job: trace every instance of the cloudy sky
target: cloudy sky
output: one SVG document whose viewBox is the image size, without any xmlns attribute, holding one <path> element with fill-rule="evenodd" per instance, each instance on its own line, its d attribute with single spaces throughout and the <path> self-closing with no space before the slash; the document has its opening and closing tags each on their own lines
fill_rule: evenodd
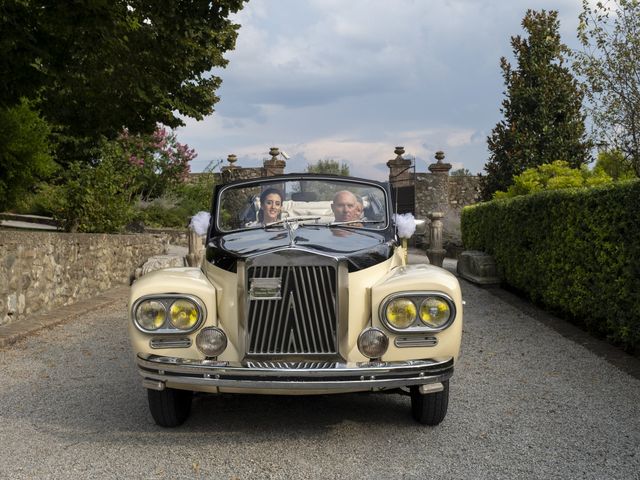
<svg viewBox="0 0 640 480">
<path fill-rule="evenodd" d="M 303 171 L 307 164 L 324 158 L 348 162 L 354 175 L 383 180 L 387 175 L 386 161 L 392 158 L 395 145 L 404 145 L 408 157 L 415 159 L 417 171 L 425 171 L 437 150 L 443 150 L 454 167 L 480 172 L 487 158 L 486 138 L 501 116 L 499 110 L 504 88 L 498 61 L 502 55 L 512 60 L 510 36 L 523 33 L 520 24 L 527 8 L 559 10 L 562 40 L 571 47 L 577 47 L 576 30 L 582 0 L 526 0 L 251 0 L 234 19 L 242 25 L 235 51 L 226 54 L 230 62 L 226 69 L 215 72 L 224 79 L 215 113 L 201 122 L 186 120 L 187 125 L 178 129 L 178 140 L 195 148 L 199 156 L 192 164 L 192 171 L 200 171 L 213 160 L 225 159 L 230 152 L 239 155 L 239 166 L 260 166 L 272 145 L 288 153 L 287 172 Z"/>
</svg>

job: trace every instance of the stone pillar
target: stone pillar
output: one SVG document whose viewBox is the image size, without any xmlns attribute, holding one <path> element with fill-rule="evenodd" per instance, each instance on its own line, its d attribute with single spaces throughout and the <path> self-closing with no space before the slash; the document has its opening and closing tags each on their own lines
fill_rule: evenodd
<svg viewBox="0 0 640 480">
<path fill-rule="evenodd" d="M 406 187 L 413 186 L 413 179 L 411 173 L 412 161 L 407 159 L 404 159 L 402 155 L 406 152 L 403 146 L 397 146 L 394 151 L 397 157 L 386 162 L 389 169 L 389 181 L 392 188 Z"/>
<path fill-rule="evenodd" d="M 286 160 L 276 158 L 280 155 L 279 148 L 275 147 L 271 147 L 269 153 L 272 158 L 270 159 L 264 160 L 263 164 L 265 175 L 266 176 L 283 175 L 286 165 Z"/>
<path fill-rule="evenodd" d="M 442 267 L 446 252 L 446 251 L 443 247 L 443 227 L 442 218 L 444 217 L 444 213 L 440 212 L 430 212 L 428 216 L 431 221 L 430 228 L 430 246 L 427 250 L 427 255 L 432 265 Z"/>
<path fill-rule="evenodd" d="M 236 179 L 237 178 L 236 171 L 239 167 L 235 163 L 237 160 L 237 156 L 234 154 L 229 154 L 227 158 L 229 165 L 225 166 L 221 168 L 221 173 L 222 183 L 227 183 Z"/>
<path fill-rule="evenodd" d="M 434 182 L 437 210 L 446 213 L 449 208 L 449 171 L 453 168 L 451 164 L 443 162 L 445 155 L 443 151 L 437 151 L 435 155 L 437 162 L 428 166 L 429 171 L 435 176 L 436 181 Z"/>
</svg>

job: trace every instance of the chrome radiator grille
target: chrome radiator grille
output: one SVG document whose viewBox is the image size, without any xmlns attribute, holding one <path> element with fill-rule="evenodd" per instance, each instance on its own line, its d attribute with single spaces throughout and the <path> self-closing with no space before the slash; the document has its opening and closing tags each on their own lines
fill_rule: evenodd
<svg viewBox="0 0 640 480">
<path fill-rule="evenodd" d="M 337 364 L 336 362 L 280 362 L 258 361 L 250 361 L 245 364 L 249 368 L 264 368 L 290 370 L 302 370 L 307 369 L 311 370 L 316 369 L 328 369 L 335 368 Z"/>
<path fill-rule="evenodd" d="M 247 323 L 247 355 L 288 355 L 295 354 L 324 355 L 337 353 L 337 290 L 336 286 L 337 280 L 336 267 L 329 265 L 320 266 L 250 266 L 247 271 L 248 290 L 253 278 L 280 278 L 281 290 L 280 299 L 253 299 L 249 300 Z"/>
</svg>

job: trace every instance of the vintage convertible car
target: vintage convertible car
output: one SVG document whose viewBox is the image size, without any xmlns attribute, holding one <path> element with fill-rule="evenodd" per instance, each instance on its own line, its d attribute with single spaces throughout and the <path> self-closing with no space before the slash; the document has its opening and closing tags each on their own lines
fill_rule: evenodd
<svg viewBox="0 0 640 480">
<path fill-rule="evenodd" d="M 393 391 L 410 395 L 413 418 L 426 425 L 438 425 L 444 418 L 448 409 L 449 384 L 459 352 L 462 328 L 462 298 L 457 278 L 443 269 L 426 264 L 405 264 L 405 249 L 400 245 L 392 213 L 391 195 L 387 184 L 348 177 L 306 174 L 289 174 L 217 185 L 206 240 L 206 255 L 200 268 L 171 268 L 148 273 L 131 286 L 129 332 L 138 368 L 148 393 L 149 408 L 157 425 L 176 426 L 184 422 L 190 413 L 193 392 L 302 395 L 353 392 Z"/>
</svg>

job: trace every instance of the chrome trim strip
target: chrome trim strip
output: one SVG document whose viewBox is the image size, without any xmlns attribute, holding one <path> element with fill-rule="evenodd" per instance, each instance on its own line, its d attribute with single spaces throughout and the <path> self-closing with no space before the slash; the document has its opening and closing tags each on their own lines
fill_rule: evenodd
<svg viewBox="0 0 640 480">
<path fill-rule="evenodd" d="M 387 296 L 380 304 L 378 311 L 379 319 L 387 329 L 395 333 L 405 334 L 408 333 L 434 333 L 443 331 L 453 323 L 457 315 L 457 311 L 455 303 L 453 299 L 445 293 L 437 291 L 403 291 L 401 292 L 396 292 Z M 388 303 L 399 297 L 407 298 L 413 300 L 418 299 L 422 300 L 429 296 L 435 296 L 444 299 L 449 305 L 451 314 L 449 319 L 442 327 L 436 328 L 425 326 L 419 318 L 419 310 L 417 316 L 413 326 L 403 329 L 399 329 L 393 326 L 388 322 L 385 314 L 385 310 Z M 419 309 L 419 304 L 415 306 Z"/>
<path fill-rule="evenodd" d="M 207 312 L 203 301 L 194 295 L 186 294 L 166 293 L 168 294 L 157 294 L 145 295 L 137 299 L 132 306 L 130 313 L 130 318 L 136 328 L 142 333 L 158 335 L 167 334 L 185 334 L 192 333 L 200 327 L 207 317 Z M 190 330 L 181 330 L 174 327 L 168 327 L 164 326 L 156 330 L 147 330 L 141 327 L 136 320 L 135 314 L 137 308 L 141 302 L 152 299 L 161 300 L 165 300 L 164 304 L 166 309 L 165 314 L 165 321 L 163 325 L 170 325 L 170 305 L 177 299 L 187 299 L 193 301 L 198 310 L 199 318 L 197 323 Z"/>
<path fill-rule="evenodd" d="M 349 329 L 349 305 L 350 301 L 349 282 L 349 275 L 348 266 L 346 261 L 339 261 L 337 265 L 337 291 L 333 293 L 337 294 L 337 324 L 336 329 L 338 333 L 338 343 L 337 347 L 341 358 L 347 358 L 348 354 L 348 344 L 347 344 Z M 370 296 L 365 305 L 366 306 L 370 305 Z M 371 289 L 366 289 L 368 295 Z"/>
<path fill-rule="evenodd" d="M 156 380 L 160 382 L 165 381 L 169 387 L 181 385 L 188 389 L 196 389 L 200 387 L 216 387 L 258 390 L 289 390 L 294 391 L 325 390 L 331 390 L 335 391 L 360 389 L 365 390 L 374 390 L 393 389 L 416 385 L 427 385 L 433 383 L 441 383 L 450 378 L 452 374 L 447 373 L 430 376 L 422 376 L 399 379 L 378 379 L 374 377 L 348 381 L 335 381 L 327 380 L 312 382 L 266 380 L 233 380 L 187 377 L 169 377 L 152 374 L 143 374 L 146 380 Z"/>
<path fill-rule="evenodd" d="M 246 352 L 247 347 L 248 329 L 247 323 L 248 311 L 248 302 L 246 288 L 246 272 L 247 266 L 245 260 L 237 260 L 237 286 L 236 293 L 237 317 L 236 321 L 238 348 L 240 352 Z M 233 328 L 233 319 L 228 320 L 228 328 Z M 234 293 L 228 292 L 232 295 Z"/>
<path fill-rule="evenodd" d="M 399 348 L 418 347 L 435 347 L 438 343 L 438 338 L 431 336 L 423 336 L 411 337 L 408 336 L 404 337 L 396 337 L 394 341 L 395 346 Z"/>
<path fill-rule="evenodd" d="M 256 389 L 273 389 L 312 390 L 317 389 L 342 390 L 352 388 L 397 388 L 403 386 L 428 384 L 442 382 L 452 376 L 454 367 L 453 357 L 443 361 L 427 360 L 403 361 L 395 362 L 329 363 L 327 368 L 279 368 L 284 365 L 274 366 L 248 367 L 246 363 L 205 360 L 200 361 L 150 355 L 138 354 L 137 361 L 139 374 L 145 379 L 155 380 L 173 385 L 210 386 Z"/>
<path fill-rule="evenodd" d="M 156 349 L 179 348 L 189 348 L 192 344 L 192 340 L 189 338 L 178 338 L 165 337 L 161 338 L 154 338 L 150 339 L 149 344 L 151 348 Z"/>
</svg>

